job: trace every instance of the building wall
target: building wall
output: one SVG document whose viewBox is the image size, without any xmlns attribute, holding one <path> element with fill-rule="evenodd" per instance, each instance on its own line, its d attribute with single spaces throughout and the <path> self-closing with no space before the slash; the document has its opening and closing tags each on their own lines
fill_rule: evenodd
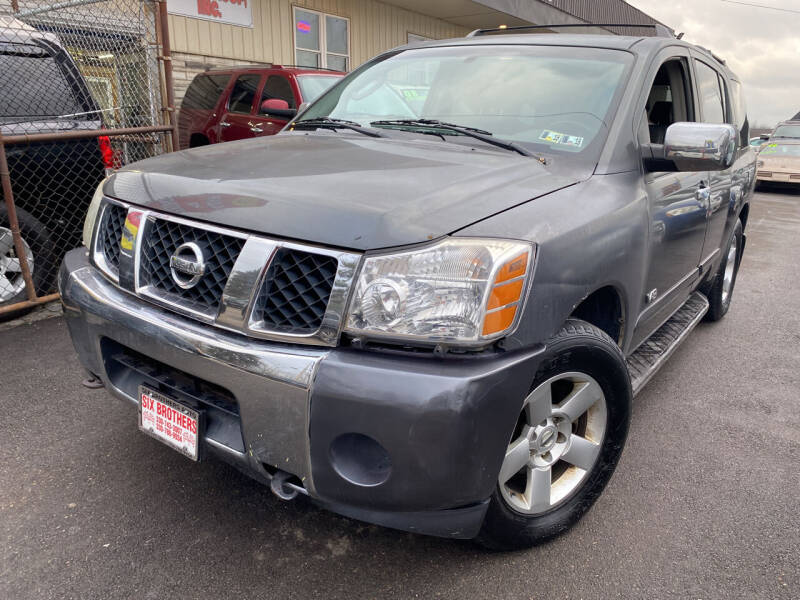
<svg viewBox="0 0 800 600">
<path fill-rule="evenodd" d="M 210 66 L 223 66 L 242 63 L 265 63 L 294 64 L 293 17 L 293 6 L 315 10 L 350 19 L 350 65 L 352 69 L 380 52 L 406 43 L 408 32 L 437 39 L 463 36 L 469 31 L 460 26 L 373 0 L 251 0 L 254 28 L 246 28 L 169 14 L 169 23 L 175 80 L 176 104 L 180 101 L 192 76 Z"/>
</svg>

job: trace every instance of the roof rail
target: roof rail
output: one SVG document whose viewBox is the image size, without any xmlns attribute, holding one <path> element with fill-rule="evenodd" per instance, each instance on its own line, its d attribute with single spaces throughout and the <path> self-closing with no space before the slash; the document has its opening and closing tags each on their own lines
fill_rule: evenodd
<svg viewBox="0 0 800 600">
<path fill-rule="evenodd" d="M 268 68 L 279 68 L 281 65 L 275 65 L 271 63 L 254 63 L 250 64 L 240 64 L 224 66 L 225 65 L 212 66 L 206 69 L 206 71 L 225 71 L 241 69 Z"/>
<path fill-rule="evenodd" d="M 322 67 L 316 67 L 297 65 L 275 65 L 274 68 L 289 68 L 304 69 L 322 71 L 340 72 L 344 72 L 337 69 Z"/>
<path fill-rule="evenodd" d="M 636 27 L 653 28 L 657 37 L 667 37 L 674 38 L 674 33 L 670 29 L 661 23 L 649 24 L 613 23 L 576 23 L 574 24 L 534 25 L 477 29 L 469 33 L 466 37 L 475 37 L 495 32 L 506 32 L 523 30 L 540 29 L 577 28 L 599 27 L 606 28 L 611 27 L 632 28 Z"/>
<path fill-rule="evenodd" d="M 726 61 L 707 48 L 702 46 L 696 45 L 697 48 L 704 51 L 710 55 L 711 57 L 722 65 L 726 65 Z"/>
<path fill-rule="evenodd" d="M 206 72 L 213 71 L 228 71 L 246 69 L 278 69 L 289 68 L 304 69 L 321 71 L 342 72 L 335 69 L 318 67 L 314 67 L 295 65 L 282 65 L 271 63 L 254 63 L 250 64 L 241 64 L 225 66 L 213 66 L 206 69 Z"/>
</svg>

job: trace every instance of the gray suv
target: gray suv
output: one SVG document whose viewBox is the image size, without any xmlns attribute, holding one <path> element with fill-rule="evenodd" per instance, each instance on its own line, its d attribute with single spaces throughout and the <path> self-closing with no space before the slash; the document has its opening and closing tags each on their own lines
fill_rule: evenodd
<svg viewBox="0 0 800 600">
<path fill-rule="evenodd" d="M 143 161 L 120 170 L 97 189 L 87 221 L 85 248 L 66 255 L 59 277 L 68 326 L 82 363 L 111 393 L 138 408 L 138 428 L 195 460 L 214 455 L 232 463 L 288 500 L 300 494 L 339 514 L 408 531 L 457 538 L 475 538 L 492 549 L 524 547 L 555 537 L 580 519 L 607 485 L 625 444 L 633 397 L 701 320 L 720 320 L 728 310 L 743 249 L 755 168 L 739 79 L 713 54 L 672 37 L 564 35 L 477 35 L 404 47 L 380 55 L 344 78 L 274 137 L 199 148 Z"/>
</svg>

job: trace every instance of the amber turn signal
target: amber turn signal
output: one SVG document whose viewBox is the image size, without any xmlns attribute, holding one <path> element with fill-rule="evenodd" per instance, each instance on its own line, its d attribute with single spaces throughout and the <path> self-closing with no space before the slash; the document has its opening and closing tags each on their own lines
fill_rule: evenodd
<svg viewBox="0 0 800 600">
<path fill-rule="evenodd" d="M 511 327 L 514 321 L 523 292 L 525 280 L 524 276 L 527 272 L 529 254 L 526 252 L 515 257 L 506 262 L 497 272 L 486 306 L 487 311 L 484 321 L 482 335 L 487 336 L 501 332 Z"/>
</svg>

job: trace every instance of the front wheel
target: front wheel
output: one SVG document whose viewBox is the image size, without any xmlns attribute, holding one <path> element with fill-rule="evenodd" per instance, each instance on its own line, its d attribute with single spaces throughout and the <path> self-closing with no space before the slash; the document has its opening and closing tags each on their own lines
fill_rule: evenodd
<svg viewBox="0 0 800 600">
<path fill-rule="evenodd" d="M 553 538 L 575 524 L 597 499 L 612 475 L 624 446 L 630 418 L 632 395 L 629 377 L 623 356 L 617 345 L 601 330 L 583 321 L 570 319 L 561 331 L 547 343 L 547 354 L 524 401 L 501 467 L 497 483 L 481 530 L 475 541 L 491 549 L 506 550 L 529 547 Z"/>
</svg>

